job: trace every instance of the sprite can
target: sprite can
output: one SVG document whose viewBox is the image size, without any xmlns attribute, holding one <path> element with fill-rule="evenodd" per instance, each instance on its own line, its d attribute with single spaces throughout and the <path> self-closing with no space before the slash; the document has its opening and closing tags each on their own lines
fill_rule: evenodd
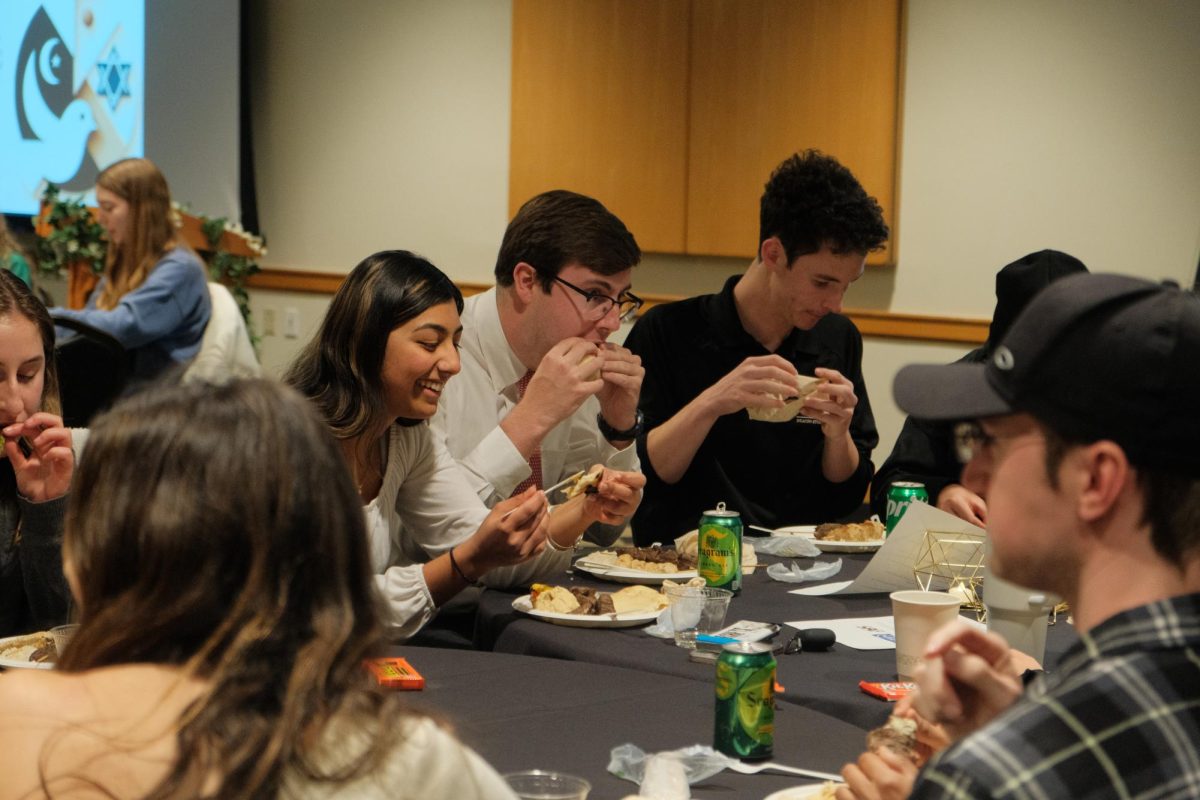
<svg viewBox="0 0 1200 800">
<path fill-rule="evenodd" d="M 929 497 L 923 483 L 904 481 L 892 482 L 887 495 L 887 510 L 885 526 L 885 535 L 890 534 L 909 506 L 915 502 L 928 503 Z"/>
<path fill-rule="evenodd" d="M 742 524 L 738 512 L 726 509 L 723 502 L 717 504 L 717 509 L 703 512 L 698 528 L 698 555 L 697 564 L 698 574 L 705 579 L 707 586 L 727 589 L 739 594 L 742 580 Z"/>
<path fill-rule="evenodd" d="M 714 748 L 731 757 L 741 759 L 761 759 L 771 757 L 773 751 L 774 729 L 774 690 L 776 674 L 776 664 L 770 643 L 758 642 L 734 642 L 723 647 L 716 666 Z"/>
</svg>

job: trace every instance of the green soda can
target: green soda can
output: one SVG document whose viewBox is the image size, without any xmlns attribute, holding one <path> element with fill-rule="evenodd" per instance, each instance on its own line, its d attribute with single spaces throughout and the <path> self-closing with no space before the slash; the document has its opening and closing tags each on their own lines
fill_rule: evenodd
<svg viewBox="0 0 1200 800">
<path fill-rule="evenodd" d="M 727 589 L 739 594 L 742 580 L 742 525 L 739 513 L 725 508 L 725 504 L 720 502 L 715 510 L 704 511 L 698 526 L 698 574 L 705 579 L 707 586 Z"/>
<path fill-rule="evenodd" d="M 888 491 L 887 500 L 887 512 L 885 524 L 885 535 L 890 534 L 909 506 L 915 502 L 928 503 L 929 496 L 923 483 L 904 481 L 898 481 L 892 483 Z"/>
<path fill-rule="evenodd" d="M 715 709 L 714 748 L 731 757 L 741 759 L 762 759 L 771 757 L 773 751 L 774 729 L 774 690 L 776 674 L 776 661 L 772 654 L 772 645 L 762 642 L 735 642 L 724 646 L 717 662 L 715 686 Z"/>
</svg>

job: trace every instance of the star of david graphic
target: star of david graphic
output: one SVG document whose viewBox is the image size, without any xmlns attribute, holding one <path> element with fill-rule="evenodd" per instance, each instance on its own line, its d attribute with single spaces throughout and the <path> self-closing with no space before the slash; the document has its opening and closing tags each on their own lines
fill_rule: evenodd
<svg viewBox="0 0 1200 800">
<path fill-rule="evenodd" d="M 132 66 L 130 62 L 122 62 L 115 46 L 110 52 L 107 60 L 97 62 L 97 94 L 103 97 L 107 97 L 110 110 L 115 110 L 120 98 L 131 96 L 129 85 L 129 75 Z"/>
</svg>

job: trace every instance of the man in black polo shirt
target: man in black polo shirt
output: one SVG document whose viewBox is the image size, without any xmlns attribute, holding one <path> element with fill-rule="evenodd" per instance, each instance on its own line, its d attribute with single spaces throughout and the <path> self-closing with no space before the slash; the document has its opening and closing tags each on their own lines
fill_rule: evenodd
<svg viewBox="0 0 1200 800">
<path fill-rule="evenodd" d="M 787 524 L 828 522 L 859 507 L 874 470 L 869 455 L 879 441 L 861 373 L 862 339 L 852 322 L 839 313 L 844 292 L 863 272 L 867 252 L 881 248 L 889 233 L 878 204 L 843 165 L 817 151 L 805 151 L 784 161 L 773 173 L 761 198 L 759 250 L 744 275 L 731 277 L 721 292 L 652 308 L 631 330 L 625 345 L 641 358 L 646 371 L 640 401 L 647 432 L 638 438 L 639 457 L 648 480 L 643 501 L 632 522 L 635 542 L 667 541 L 695 527 L 701 513 L 721 502 L 740 512 L 744 523 L 772 527 Z M 797 391 L 798 374 L 822 378 L 822 387 L 806 398 L 797 415 L 775 424 L 751 419 L 746 409 L 780 410 Z"/>
</svg>

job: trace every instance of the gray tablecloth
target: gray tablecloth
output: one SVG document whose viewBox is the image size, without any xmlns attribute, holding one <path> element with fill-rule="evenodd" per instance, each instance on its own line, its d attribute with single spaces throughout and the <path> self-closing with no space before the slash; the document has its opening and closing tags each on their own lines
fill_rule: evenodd
<svg viewBox="0 0 1200 800">
<path fill-rule="evenodd" d="M 593 664 L 483 652 L 401 646 L 393 651 L 405 657 L 426 678 L 426 690 L 410 693 L 413 704 L 450 722 L 462 739 L 502 773 L 537 768 L 566 772 L 586 778 L 594 785 L 590 800 L 606 800 L 636 793 L 637 786 L 606 772 L 611 748 L 629 742 L 649 753 L 671 750 L 695 744 L 712 745 L 714 698 L 712 682 Z M 864 749 L 864 735 L 858 727 L 798 705 L 779 703 L 776 715 L 776 761 L 833 773 Z M 820 783 L 793 776 L 768 773 L 746 775 L 725 771 L 692 788 L 693 798 L 753 800 L 784 788 Z"/>
<path fill-rule="evenodd" d="M 533 619 L 511 609 L 517 594 L 488 590 L 481 597 L 475 629 L 475 646 L 480 649 L 608 665 L 710 682 L 713 666 L 689 661 L 688 653 L 667 640 L 652 638 L 639 628 L 604 630 L 561 627 Z M 820 711 L 866 730 L 879 725 L 888 716 L 890 705 L 860 691 L 859 681 L 895 681 L 895 650 L 864 651 L 837 644 L 829 651 L 777 656 L 779 681 L 784 687 L 782 699 L 808 709 Z M 760 568 L 745 578 L 742 592 L 731 601 L 727 621 L 748 620 L 778 622 L 891 615 L 888 595 L 802 596 L 788 593 L 798 585 L 773 581 Z M 1046 664 L 1051 665 L 1078 637 L 1061 617 L 1048 636 Z M 837 580 L 854 578 L 871 558 L 869 554 L 844 554 L 840 556 L 824 555 L 821 561 L 843 558 L 843 569 Z M 584 573 L 565 574 L 559 585 L 586 585 L 611 591 L 620 586 L 600 581 Z M 790 637 L 794 631 L 785 627 L 779 637 Z"/>
</svg>

